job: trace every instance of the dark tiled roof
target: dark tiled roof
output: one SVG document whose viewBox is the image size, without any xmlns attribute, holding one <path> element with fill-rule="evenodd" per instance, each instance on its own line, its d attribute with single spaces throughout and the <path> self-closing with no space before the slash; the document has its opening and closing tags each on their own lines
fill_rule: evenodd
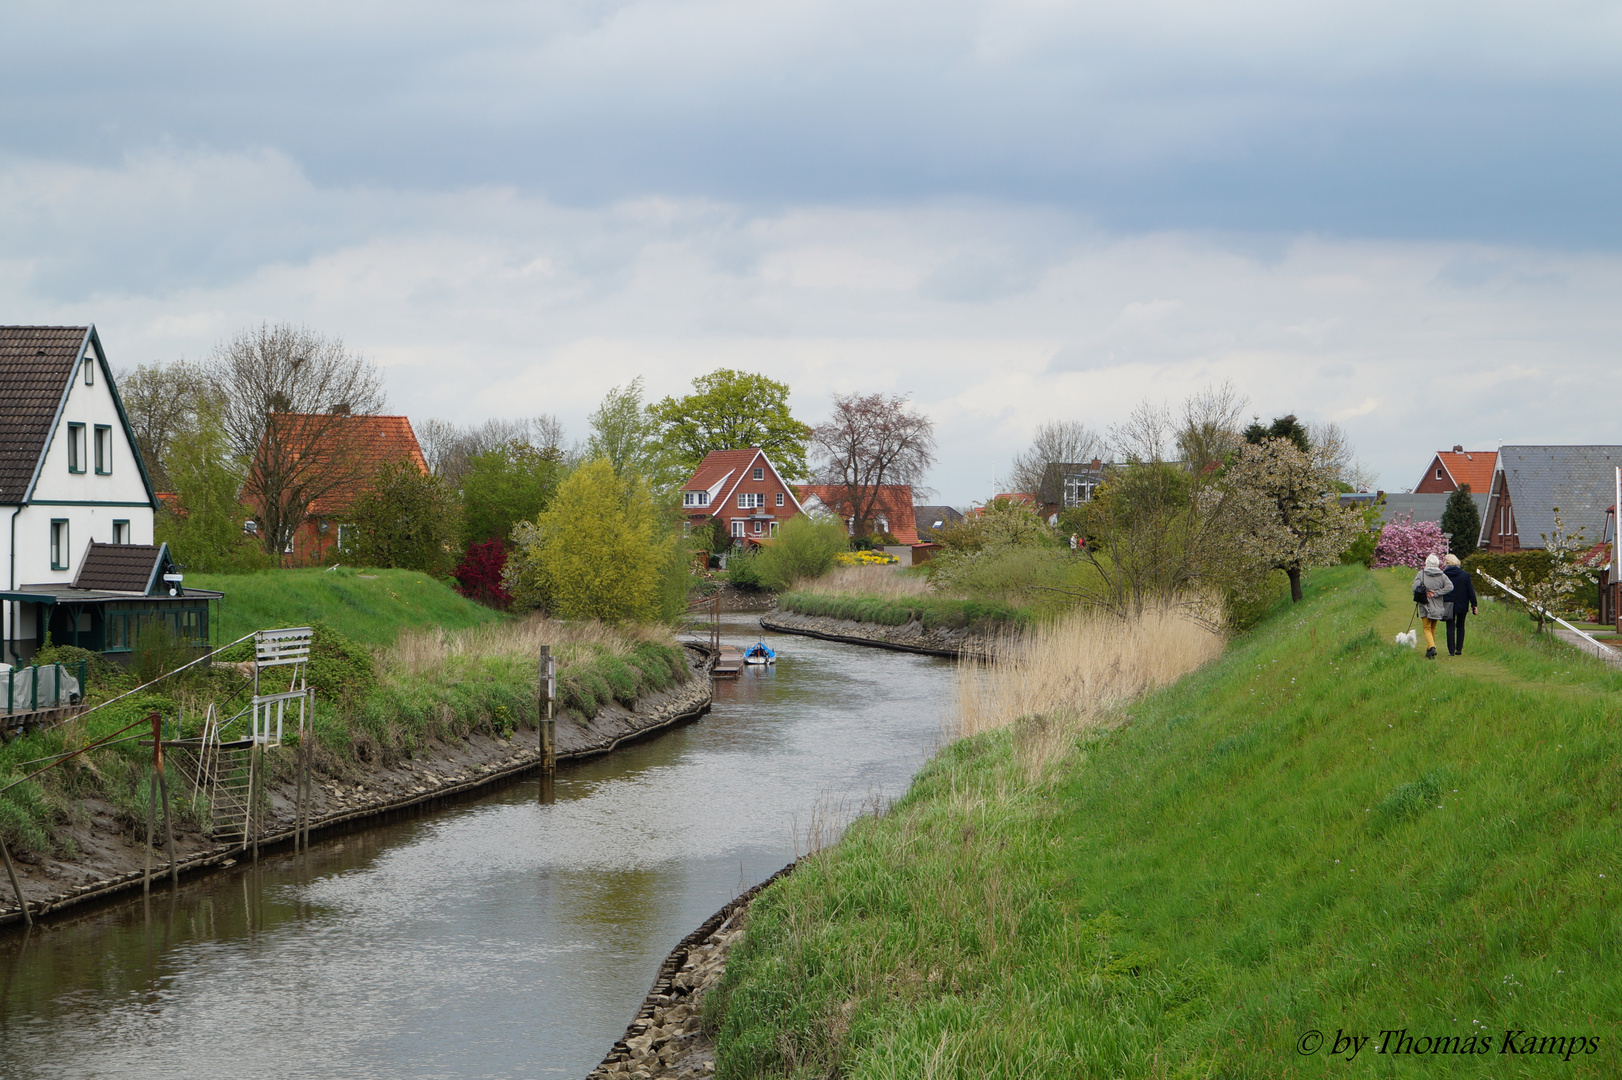
<svg viewBox="0 0 1622 1080">
<path fill-rule="evenodd" d="M 75 589 L 146 593 L 154 579 L 154 575 L 164 551 L 164 545 L 144 545 L 91 543 L 73 583 Z"/>
<path fill-rule="evenodd" d="M 1622 446 L 1612 445 L 1501 446 L 1498 460 L 1511 496 L 1520 545 L 1524 548 L 1543 548 L 1543 536 L 1554 531 L 1554 508 L 1558 508 L 1567 533 L 1575 533 L 1580 527 L 1591 542 L 1603 538 L 1606 512 L 1615 501 L 1615 469 L 1622 464 Z"/>
<path fill-rule="evenodd" d="M 22 501 L 40 459 L 87 334 L 89 327 L 52 327 L 0 326 L 0 502 L 14 504 Z"/>
<path fill-rule="evenodd" d="M 1096 485 L 1103 482 L 1105 466 L 1102 462 L 1096 470 L 1090 463 L 1065 463 L 1053 462 L 1045 467 L 1041 483 L 1035 495 L 1038 501 L 1044 504 L 1064 505 L 1065 477 L 1074 476 L 1081 478 L 1084 482 Z"/>
<path fill-rule="evenodd" d="M 963 515 L 951 506 L 918 505 L 913 508 L 917 532 L 921 540 L 928 542 L 933 540 L 937 522 L 941 522 L 940 529 L 962 521 Z"/>
<path fill-rule="evenodd" d="M 1452 493 L 1415 493 L 1398 494 L 1388 493 L 1379 506 L 1382 526 L 1398 515 L 1411 515 L 1414 522 L 1440 522 Z M 1484 487 L 1478 492 L 1473 486 L 1470 497 L 1475 504 L 1479 518 L 1485 519 L 1489 497 L 1488 489 Z"/>
</svg>

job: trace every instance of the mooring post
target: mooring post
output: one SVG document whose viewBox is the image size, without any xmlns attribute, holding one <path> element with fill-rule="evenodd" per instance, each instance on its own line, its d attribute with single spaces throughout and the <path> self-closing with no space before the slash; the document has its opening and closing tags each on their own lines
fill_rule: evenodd
<svg viewBox="0 0 1622 1080">
<path fill-rule="evenodd" d="M 260 781 L 259 772 L 260 745 L 256 731 L 250 751 L 250 776 L 248 790 L 248 803 L 245 816 L 245 830 L 251 832 L 252 840 L 252 862 L 257 865 L 259 841 L 256 817 L 257 799 L 257 787 Z"/>
<path fill-rule="evenodd" d="M 169 862 L 169 869 L 172 885 L 178 885 L 178 867 L 173 836 L 172 813 L 167 787 L 162 749 L 162 722 L 160 714 L 154 710 L 150 717 L 153 732 L 154 754 L 154 769 L 157 777 L 159 797 L 163 805 L 163 816 L 166 846 Z"/>
<path fill-rule="evenodd" d="M 149 896 L 150 890 L 153 850 L 154 846 L 157 799 L 157 783 L 155 774 L 149 777 L 149 799 L 143 877 L 143 896 Z"/>
<path fill-rule="evenodd" d="M 26 925 L 32 927 L 32 917 L 14 868 L 8 849 L 3 840 L 0 840 L 0 855 L 3 855 L 7 872 L 18 903 L 23 915 Z"/>
<path fill-rule="evenodd" d="M 550 803 L 554 796 L 556 757 L 554 708 L 555 690 L 555 661 L 549 645 L 541 645 L 539 661 L 541 785 L 542 802 Z"/>
</svg>

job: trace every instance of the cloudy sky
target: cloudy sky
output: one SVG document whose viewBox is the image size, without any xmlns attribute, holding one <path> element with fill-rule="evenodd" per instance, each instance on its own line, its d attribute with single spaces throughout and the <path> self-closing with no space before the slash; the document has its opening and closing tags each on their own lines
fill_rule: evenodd
<svg viewBox="0 0 1622 1080">
<path fill-rule="evenodd" d="M 798 416 L 819 420 L 833 391 L 904 392 L 935 420 L 941 449 L 932 484 L 945 502 L 980 500 L 1038 422 L 1069 417 L 1103 429 L 1143 398 L 1175 402 L 1205 384 L 1231 378 L 1261 415 L 1340 421 L 1387 489 L 1411 487 L 1433 448 L 1511 442 L 1622 442 L 1609 392 L 1622 336 L 1622 8 L 1612 3 L 1191 2 L 708 0 L 227 5 L 63 2 L 0 12 L 0 322 L 96 323 L 117 365 L 202 357 L 217 340 L 260 320 L 297 322 L 337 335 L 386 368 L 391 407 L 421 421 L 555 413 L 577 434 L 603 392 L 640 374 L 659 396 L 720 365 L 761 371 L 790 383 Z"/>
</svg>

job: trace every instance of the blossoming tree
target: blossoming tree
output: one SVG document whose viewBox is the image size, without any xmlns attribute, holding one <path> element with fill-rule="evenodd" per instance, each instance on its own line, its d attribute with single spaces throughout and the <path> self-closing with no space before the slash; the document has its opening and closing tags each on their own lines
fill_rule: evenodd
<svg viewBox="0 0 1622 1080">
<path fill-rule="evenodd" d="M 1428 555 L 1434 554 L 1441 558 L 1449 553 L 1449 542 L 1438 523 L 1430 521 L 1415 522 L 1411 513 L 1393 517 L 1383 528 L 1375 552 L 1374 567 L 1408 566 L 1417 569 L 1423 566 Z"/>
</svg>

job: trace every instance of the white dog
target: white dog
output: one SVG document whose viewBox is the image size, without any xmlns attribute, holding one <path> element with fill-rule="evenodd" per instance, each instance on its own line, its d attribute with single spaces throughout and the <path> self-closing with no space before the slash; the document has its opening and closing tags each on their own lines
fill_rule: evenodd
<svg viewBox="0 0 1622 1080">
<path fill-rule="evenodd" d="M 1406 645 L 1412 648 L 1417 648 L 1417 630 L 1411 630 L 1405 632 L 1399 633 L 1395 636 L 1395 643 L 1399 645 Z"/>
</svg>

